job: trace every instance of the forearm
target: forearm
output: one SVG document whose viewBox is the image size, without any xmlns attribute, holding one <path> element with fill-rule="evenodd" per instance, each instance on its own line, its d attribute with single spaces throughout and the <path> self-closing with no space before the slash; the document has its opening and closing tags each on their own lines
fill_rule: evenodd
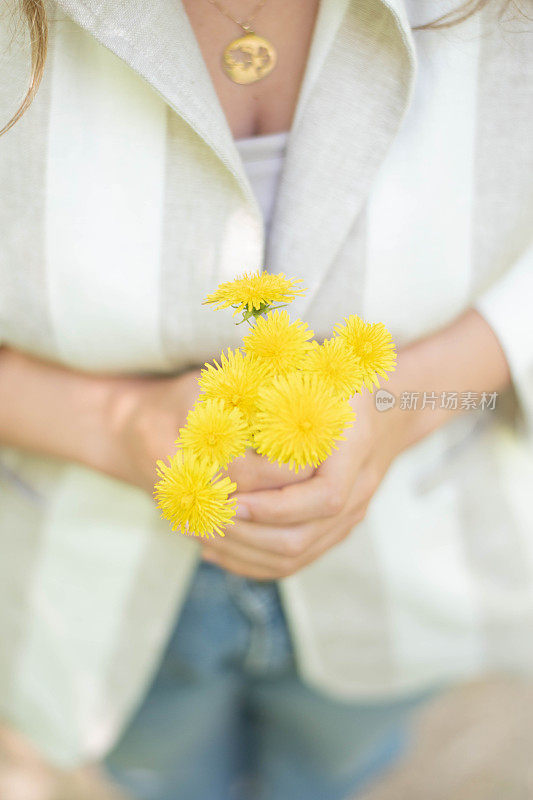
<svg viewBox="0 0 533 800">
<path fill-rule="evenodd" d="M 16 447 L 77 462 L 99 469 L 103 468 L 107 458 L 108 439 L 106 435 L 106 411 L 112 384 L 107 380 L 44 362 L 4 346 L 0 351 L 0 444 Z"/>
<path fill-rule="evenodd" d="M 496 336 L 484 318 L 474 310 L 469 309 L 456 320 L 437 333 L 416 342 L 400 351 L 398 355 L 398 370 L 384 386 L 396 396 L 395 414 L 408 415 L 406 425 L 402 426 L 405 431 L 405 447 L 409 446 L 440 427 L 457 414 L 465 413 L 459 398 L 456 409 L 442 407 L 441 396 L 453 392 L 460 393 L 469 392 L 478 394 L 500 392 L 510 384 L 511 377 L 507 361 Z M 418 393 L 417 409 L 401 409 L 401 398 L 403 393 Z M 434 409 L 430 404 L 422 409 L 424 393 L 429 396 L 432 392 L 437 398 Z"/>
<path fill-rule="evenodd" d="M 90 375 L 41 361 L 11 349 L 0 347 L 0 444 L 16 447 L 82 464 L 142 489 L 151 495 L 156 478 L 156 461 L 170 456 L 176 449 L 175 440 L 199 394 L 198 369 L 193 369 L 171 377 L 106 376 Z M 299 480 L 303 477 L 257 456 L 249 456 L 232 464 L 232 478 L 247 491 L 270 488 Z"/>
</svg>

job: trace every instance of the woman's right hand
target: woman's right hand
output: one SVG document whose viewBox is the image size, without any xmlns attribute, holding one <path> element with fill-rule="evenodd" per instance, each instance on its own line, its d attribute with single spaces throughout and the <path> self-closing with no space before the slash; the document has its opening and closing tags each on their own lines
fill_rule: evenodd
<svg viewBox="0 0 533 800">
<path fill-rule="evenodd" d="M 157 477 L 156 462 L 174 454 L 176 450 L 175 440 L 199 394 L 198 378 L 200 371 L 196 369 L 171 377 L 110 376 L 82 371 L 41 359 L 4 345 L 0 347 L 0 444 L 80 464 L 141 488 L 152 496 Z M 230 465 L 229 473 L 242 493 L 268 488 L 276 488 L 309 477 L 309 472 L 294 473 L 250 452 Z"/>
<path fill-rule="evenodd" d="M 112 388 L 105 413 L 106 440 L 107 446 L 103 455 L 103 471 L 121 480 L 139 487 L 152 494 L 154 485 L 157 479 L 156 460 L 164 460 L 176 450 L 175 442 L 180 427 L 184 426 L 188 411 L 194 404 L 199 393 L 198 379 L 199 371 L 193 370 L 174 377 L 111 379 Z"/>
<path fill-rule="evenodd" d="M 180 427 L 185 425 L 187 414 L 194 404 L 199 394 L 198 378 L 200 370 L 192 370 L 172 378 L 139 378 L 111 379 L 116 382 L 108 403 L 106 416 L 108 433 L 106 438 L 109 444 L 104 457 L 104 471 L 119 479 L 144 489 L 151 495 L 157 478 L 156 460 L 165 460 L 176 451 L 175 441 Z M 269 463 L 266 459 L 249 450 L 246 455 L 237 459 L 230 464 L 226 473 L 235 481 L 240 492 L 249 492 L 262 489 L 277 488 L 309 478 L 313 471 L 311 467 L 296 474 L 287 467 Z"/>
</svg>

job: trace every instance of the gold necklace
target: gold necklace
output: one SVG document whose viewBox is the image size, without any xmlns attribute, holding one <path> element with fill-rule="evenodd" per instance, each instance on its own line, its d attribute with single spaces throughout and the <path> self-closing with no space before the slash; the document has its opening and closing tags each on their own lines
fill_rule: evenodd
<svg viewBox="0 0 533 800">
<path fill-rule="evenodd" d="M 222 56 L 222 66 L 225 72 L 232 81 L 239 84 L 247 84 L 255 82 L 267 76 L 273 70 L 277 60 L 277 56 L 275 48 L 265 37 L 257 36 L 251 26 L 252 21 L 259 11 L 265 4 L 267 0 L 260 0 L 250 17 L 244 21 L 237 20 L 225 9 L 220 6 L 217 0 L 207 0 L 223 14 L 242 28 L 245 35 L 231 41 L 225 49 Z"/>
</svg>

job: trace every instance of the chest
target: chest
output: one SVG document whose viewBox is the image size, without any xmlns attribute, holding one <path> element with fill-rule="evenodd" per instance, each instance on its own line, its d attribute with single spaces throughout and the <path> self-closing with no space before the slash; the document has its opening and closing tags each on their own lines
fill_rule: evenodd
<svg viewBox="0 0 533 800">
<path fill-rule="evenodd" d="M 523 246 L 515 231 L 530 235 L 530 180 L 524 150 L 531 124 L 519 81 L 507 79 L 503 96 L 499 74 L 521 74 L 531 38 L 516 36 L 504 51 L 500 38 L 480 36 L 480 16 L 473 16 L 460 41 L 448 34 L 417 35 L 418 78 L 402 128 L 393 134 L 383 126 L 401 106 L 397 94 L 388 92 L 397 75 L 392 33 L 370 52 L 359 3 L 354 3 L 313 79 L 298 125 L 292 131 L 271 234 L 265 243 L 259 220 L 231 173 L 188 121 L 187 112 L 193 113 L 198 127 L 229 151 L 227 131 L 219 137 L 220 108 L 210 116 L 210 106 L 220 100 L 235 138 L 289 128 L 291 108 L 282 92 L 286 75 L 278 69 L 285 51 L 273 30 L 256 25 L 257 32 L 273 41 L 281 55 L 275 71 L 254 85 L 233 85 L 218 64 L 224 48 L 240 31 L 231 23 L 209 52 L 196 47 L 184 15 L 170 28 L 159 23 L 120 57 L 66 17 L 54 25 L 45 77 L 32 107 L 0 146 L 0 185 L 5 198 L 0 215 L 0 339 L 33 353 L 87 369 L 166 371 L 204 362 L 225 346 L 238 346 L 241 333 L 228 315 L 207 311 L 201 301 L 213 286 L 242 270 L 263 266 L 300 277 L 311 287 L 302 316 L 318 334 L 329 335 L 332 321 L 354 311 L 385 322 L 399 340 L 408 341 L 450 318 L 464 306 L 472 290 L 500 272 Z M 17 77 L 26 77 L 26 57 L 13 70 L 0 76 L 0 102 Z M 150 81 L 175 96 L 180 86 L 183 116 L 167 105 Z M 201 54 L 212 64 L 215 93 L 206 83 Z M 312 44 L 326 41 L 328 17 L 320 14 L 319 35 Z M 224 103 L 223 86 L 242 100 L 243 106 Z M 384 64 L 385 80 L 376 83 L 373 63 Z M 112 25 L 108 45 L 125 43 Z M 367 163 L 374 158 L 380 171 L 369 178 Z M 288 113 L 276 121 L 269 111 Z M 151 81 L 138 74 L 143 65 Z M 502 128 L 501 118 L 514 122 Z"/>
<path fill-rule="evenodd" d="M 244 35 L 244 31 L 207 0 L 183 0 L 183 4 L 226 118 L 235 139 L 275 132 L 290 130 L 308 55 L 320 0 L 310 0 L 304 3 L 286 3 L 281 0 L 268 0 L 251 23 L 257 35 L 266 38 L 275 48 L 277 60 L 274 69 L 258 81 L 246 84 L 236 83 L 230 79 L 222 67 L 222 57 L 225 49 L 232 41 Z M 238 5 L 227 3 L 222 6 L 239 21 L 247 21 L 246 8 L 241 5 L 240 14 Z"/>
</svg>

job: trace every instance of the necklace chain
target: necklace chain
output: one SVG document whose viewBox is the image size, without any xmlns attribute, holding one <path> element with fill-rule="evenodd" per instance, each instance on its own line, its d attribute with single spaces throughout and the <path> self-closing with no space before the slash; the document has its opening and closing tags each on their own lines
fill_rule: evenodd
<svg viewBox="0 0 533 800">
<path fill-rule="evenodd" d="M 245 31 L 249 33 L 253 32 L 251 25 L 252 21 L 265 4 L 267 0 L 259 0 L 251 15 L 249 16 L 247 20 L 241 21 L 238 20 L 234 17 L 215 0 L 207 0 L 226 17 L 237 24 Z"/>
</svg>

